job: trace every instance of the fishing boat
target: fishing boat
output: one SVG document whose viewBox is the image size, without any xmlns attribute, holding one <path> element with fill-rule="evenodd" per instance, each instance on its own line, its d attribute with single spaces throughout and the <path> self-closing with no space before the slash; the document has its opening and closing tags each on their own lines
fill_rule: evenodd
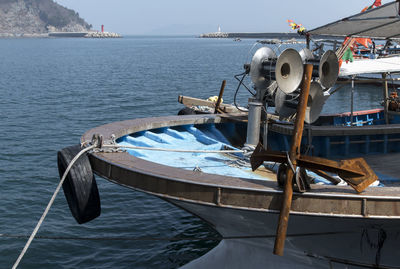
<svg viewBox="0 0 400 269">
<path fill-rule="evenodd" d="M 288 268 L 400 268 L 400 172 L 398 162 L 400 155 L 400 108 L 397 97 L 384 87 L 383 93 L 384 107 L 377 109 L 319 116 L 324 102 L 334 92 L 331 88 L 336 82 L 339 69 L 336 53 L 329 50 L 316 59 L 307 49 L 300 51 L 288 49 L 278 55 L 269 47 L 262 47 L 255 53 L 251 62 L 245 66 L 244 76 L 251 76 L 256 94 L 250 99 L 247 111 L 221 102 L 224 82 L 216 102 L 204 101 L 201 105 L 215 105 L 215 113 L 133 119 L 99 126 L 84 133 L 79 144 L 65 148 L 58 153 L 58 165 L 66 197 L 72 213 L 78 223 L 84 223 L 100 216 L 100 199 L 93 173 L 120 185 L 156 196 L 199 217 L 211 225 L 222 237 L 221 242 L 207 254 L 187 264 L 182 268 L 274 268 L 281 266 Z M 400 36 L 399 0 L 306 32 L 308 38 L 316 34 L 384 39 Z M 385 87 L 388 70 L 379 70 Z M 266 113 L 267 104 L 275 106 L 276 113 Z M 389 72 L 400 72 L 399 65 Z"/>
</svg>

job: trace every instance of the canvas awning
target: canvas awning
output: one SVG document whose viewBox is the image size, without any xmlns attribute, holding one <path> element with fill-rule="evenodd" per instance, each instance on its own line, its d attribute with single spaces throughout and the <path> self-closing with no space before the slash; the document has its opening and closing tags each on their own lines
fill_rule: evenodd
<svg viewBox="0 0 400 269">
<path fill-rule="evenodd" d="M 366 11 L 337 21 L 308 31 L 309 34 L 314 35 L 341 36 L 366 37 L 378 39 L 393 39 L 400 38 L 400 0 L 395 1 Z"/>
</svg>

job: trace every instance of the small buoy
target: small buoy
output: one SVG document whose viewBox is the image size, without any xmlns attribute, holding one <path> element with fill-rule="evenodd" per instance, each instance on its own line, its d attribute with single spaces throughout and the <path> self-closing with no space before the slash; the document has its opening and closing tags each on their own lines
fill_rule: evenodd
<svg viewBox="0 0 400 269">
<path fill-rule="evenodd" d="M 73 216 L 79 224 L 82 224 L 92 220 L 99 216 L 101 212 L 100 198 L 95 178 L 87 154 L 83 154 L 74 164 L 68 174 L 62 186 L 66 198 L 71 212 Z M 70 162 L 81 150 L 80 144 L 67 147 L 59 151 L 57 155 L 60 178 L 62 177 Z"/>
<path fill-rule="evenodd" d="M 215 104 L 218 100 L 218 96 L 212 96 L 208 98 L 207 101 L 215 102 Z M 223 103 L 223 99 L 221 97 L 221 103 Z"/>
</svg>

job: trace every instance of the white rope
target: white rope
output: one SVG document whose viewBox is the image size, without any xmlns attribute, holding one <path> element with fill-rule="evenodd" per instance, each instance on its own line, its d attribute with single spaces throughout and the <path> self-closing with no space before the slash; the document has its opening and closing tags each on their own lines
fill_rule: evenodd
<svg viewBox="0 0 400 269">
<path fill-rule="evenodd" d="M 193 150 L 173 149 L 161 148 L 145 147 L 139 146 L 119 145 L 114 145 L 104 144 L 100 147 L 103 148 L 119 148 L 124 149 L 122 148 L 135 149 L 145 150 L 162 151 L 172 152 L 191 153 L 240 153 L 247 152 L 244 150 Z"/>
<path fill-rule="evenodd" d="M 57 195 L 60 190 L 63 183 L 70 170 L 79 157 L 88 151 L 89 151 L 99 146 L 97 145 L 92 145 L 80 151 L 72 160 L 68 166 L 61 179 L 56 189 L 45 210 L 32 233 L 25 245 L 18 258 L 12 268 L 12 269 L 16 269 L 29 247 L 31 243 L 35 237 L 39 229 L 48 213 Z M 143 150 L 164 151 L 173 152 L 196 153 L 242 153 L 246 150 L 187 150 L 175 149 L 157 148 L 134 146 L 126 146 L 110 144 L 104 144 L 99 147 L 102 148 L 119 148 L 138 149 Z"/>
<path fill-rule="evenodd" d="M 61 179 L 56 189 L 45 210 L 36 226 L 24 247 L 15 263 L 12 268 L 12 269 L 16 269 L 26 252 L 38 231 L 45 218 L 49 211 L 63 183 L 64 182 L 66 177 L 73 165 L 81 155 L 82 155 L 86 152 L 96 147 L 97 147 L 97 145 L 93 145 L 91 146 L 86 148 L 80 151 L 72 160 L 68 166 Z"/>
</svg>

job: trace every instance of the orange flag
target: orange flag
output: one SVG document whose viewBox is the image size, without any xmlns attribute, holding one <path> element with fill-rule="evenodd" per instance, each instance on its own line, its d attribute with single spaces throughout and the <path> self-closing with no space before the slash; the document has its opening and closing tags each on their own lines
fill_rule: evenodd
<svg viewBox="0 0 400 269">
<path fill-rule="evenodd" d="M 372 43 L 371 39 L 367 38 L 356 38 L 355 40 L 358 44 L 362 45 L 366 48 L 370 47 L 369 46 L 369 44 L 373 44 Z"/>
</svg>

